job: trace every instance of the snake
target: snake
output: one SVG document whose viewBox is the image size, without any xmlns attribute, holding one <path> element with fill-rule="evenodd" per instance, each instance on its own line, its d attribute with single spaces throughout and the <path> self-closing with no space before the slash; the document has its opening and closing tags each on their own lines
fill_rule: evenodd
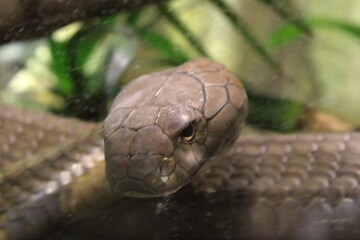
<svg viewBox="0 0 360 240">
<path fill-rule="evenodd" d="M 245 123 L 248 110 L 248 100 L 245 89 L 238 79 L 222 65 L 206 58 L 200 58 L 185 63 L 180 66 L 138 77 L 123 88 L 113 102 L 104 123 L 91 123 L 44 113 L 38 113 L 0 104 L 0 239 L 37 239 L 46 237 L 60 221 L 75 212 L 97 208 L 111 202 L 122 206 L 121 211 L 124 216 L 132 209 L 139 215 L 150 211 L 150 220 L 139 219 L 131 224 L 140 228 L 145 232 L 142 237 L 157 239 L 184 239 L 220 239 L 360 239 L 360 212 L 358 207 L 360 192 L 360 134 L 355 132 L 337 133 L 310 133 L 251 135 L 238 136 Z M 132 239 L 129 228 L 122 227 L 127 239 Z M 147 230 L 144 225 L 137 226 L 145 221 L 151 222 Z"/>
</svg>

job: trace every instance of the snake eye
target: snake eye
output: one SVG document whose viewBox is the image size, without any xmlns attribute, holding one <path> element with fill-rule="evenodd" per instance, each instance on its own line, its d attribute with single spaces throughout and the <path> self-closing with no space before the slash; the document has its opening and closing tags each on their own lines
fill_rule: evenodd
<svg viewBox="0 0 360 240">
<path fill-rule="evenodd" d="M 192 123 L 189 125 L 184 129 L 183 130 L 180 135 L 181 137 L 184 142 L 189 143 L 193 141 L 195 137 L 195 127 L 193 123 Z"/>
</svg>

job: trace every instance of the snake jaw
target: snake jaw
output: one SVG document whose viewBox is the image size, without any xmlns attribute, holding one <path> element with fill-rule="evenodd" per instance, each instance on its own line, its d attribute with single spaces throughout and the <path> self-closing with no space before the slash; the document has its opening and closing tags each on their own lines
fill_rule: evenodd
<svg viewBox="0 0 360 240">
<path fill-rule="evenodd" d="M 130 179 L 126 179 L 119 181 L 119 180 L 114 183 L 112 187 L 113 192 L 114 192 L 121 195 L 122 196 L 126 196 L 142 198 L 149 197 L 156 197 L 156 192 L 152 189 L 143 183 L 142 181 Z"/>
</svg>

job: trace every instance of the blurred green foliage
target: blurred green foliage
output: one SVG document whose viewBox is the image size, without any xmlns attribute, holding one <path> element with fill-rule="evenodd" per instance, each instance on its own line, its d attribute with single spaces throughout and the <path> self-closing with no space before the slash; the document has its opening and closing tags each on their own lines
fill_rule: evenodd
<svg viewBox="0 0 360 240">
<path fill-rule="evenodd" d="M 284 99 L 283 100 L 274 98 L 261 96 L 254 93 L 250 91 L 247 91 L 250 100 L 249 105 L 249 112 L 247 122 L 254 126 L 258 128 L 277 131 L 282 132 L 288 132 L 295 131 L 298 124 L 298 120 L 304 111 L 304 105 L 298 102 L 290 100 Z"/>
<path fill-rule="evenodd" d="M 58 83 L 52 90 L 56 94 L 61 96 L 65 101 L 65 107 L 61 112 L 62 114 L 75 116 L 82 119 L 89 120 L 100 120 L 105 116 L 107 109 L 107 104 L 110 99 L 110 95 L 106 92 L 105 82 L 108 64 L 111 56 L 114 51 L 125 47 L 121 38 L 116 29 L 116 16 L 110 16 L 95 20 L 88 24 L 84 24 L 74 35 L 65 40 L 57 40 L 54 36 L 49 39 L 49 46 L 52 57 L 52 61 L 50 65 L 51 70 L 57 75 Z"/>
<path fill-rule="evenodd" d="M 66 115 L 70 115 L 89 120 L 100 120 L 105 116 L 108 104 L 121 87 L 121 85 L 107 86 L 107 74 L 112 63 L 113 68 L 121 68 L 125 66 L 116 66 L 118 60 L 111 59 L 114 52 L 128 47 L 125 41 L 134 41 L 126 35 L 126 31 L 119 30 L 119 26 L 124 26 L 143 44 L 157 52 L 169 65 L 178 65 L 192 58 L 186 49 L 181 48 L 156 25 L 160 21 L 166 21 L 184 37 L 198 54 L 209 57 L 204 45 L 192 34 L 187 25 L 182 22 L 168 5 L 163 4 L 129 12 L 117 14 L 93 20 L 85 23 L 68 39 L 60 41 L 53 37 L 48 38 L 48 45 L 52 56 L 51 69 L 58 79 L 57 84 L 52 89 L 53 93 L 62 97 L 65 102 L 65 108 L 60 111 L 56 111 Z M 213 5 L 244 38 L 259 56 L 273 68 L 281 71 L 281 67 L 272 57 L 270 52 L 300 38 L 305 35 L 312 35 L 312 31 L 317 28 L 329 28 L 343 31 L 358 38 L 360 34 L 360 26 L 330 19 L 303 19 L 295 17 L 275 1 L 269 0 L 257 0 L 270 8 L 286 22 L 280 29 L 273 33 L 266 46 L 263 46 L 240 16 L 232 10 L 227 1 L 219 0 L 206 0 Z M 250 114 L 248 122 L 262 128 L 280 131 L 291 131 L 295 129 L 296 124 L 305 107 L 300 103 L 285 99 L 278 99 L 261 96 L 248 89 L 250 104 Z M 117 77 L 121 78 L 120 70 Z M 126 57 L 131 59 L 131 54 Z"/>
<path fill-rule="evenodd" d="M 180 49 L 176 46 L 174 44 L 170 39 L 163 34 L 154 30 L 149 24 L 141 24 L 140 20 L 143 12 L 145 12 L 141 10 L 135 10 L 127 16 L 126 22 L 136 33 L 138 37 L 143 43 L 151 48 L 155 49 L 159 54 L 161 54 L 166 61 L 173 65 L 179 65 L 191 59 L 187 56 L 186 52 Z M 160 12 L 157 12 L 159 18 L 160 16 Z M 163 7 L 159 7 L 159 9 L 163 9 Z"/>
</svg>

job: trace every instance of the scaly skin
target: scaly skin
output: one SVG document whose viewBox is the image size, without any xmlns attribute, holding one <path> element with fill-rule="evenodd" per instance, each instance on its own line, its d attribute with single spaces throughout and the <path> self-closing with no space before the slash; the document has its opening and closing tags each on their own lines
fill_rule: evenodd
<svg viewBox="0 0 360 240">
<path fill-rule="evenodd" d="M 0 205 L 1 209 L 0 224 L 0 239 L 24 239 L 35 238 L 51 227 L 61 218 L 74 211 L 82 208 L 89 204 L 96 204 L 98 200 L 108 199 L 110 192 L 104 176 L 104 166 L 103 145 L 100 134 L 98 132 L 99 125 L 82 122 L 72 119 L 65 119 L 46 114 L 25 112 L 5 105 L 0 105 L 0 129 L 1 133 L 0 138 L 1 146 L 0 157 L 1 161 L 0 186 Z M 101 198 L 97 193 L 102 193 Z"/>
</svg>

